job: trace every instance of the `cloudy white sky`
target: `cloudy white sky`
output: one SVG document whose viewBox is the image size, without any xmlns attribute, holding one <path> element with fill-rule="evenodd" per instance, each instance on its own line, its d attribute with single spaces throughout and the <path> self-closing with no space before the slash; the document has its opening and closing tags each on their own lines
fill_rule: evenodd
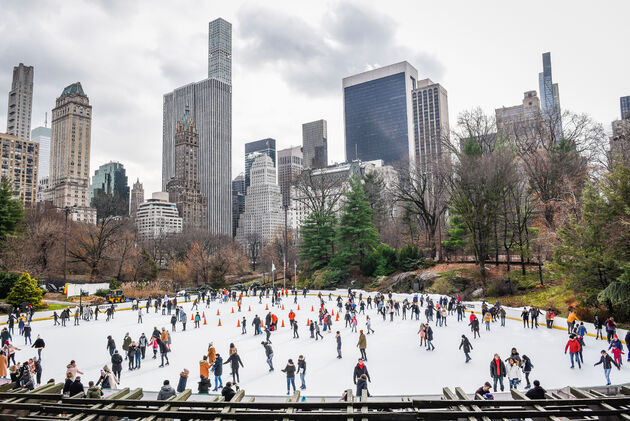
<svg viewBox="0 0 630 421">
<path fill-rule="evenodd" d="M 496 107 L 520 103 L 524 91 L 538 88 L 538 73 L 542 67 L 541 53 L 551 51 L 554 82 L 559 83 L 562 108 L 588 113 L 608 127 L 611 120 L 619 118 L 619 96 L 630 95 L 628 31 L 629 1 L 552 1 L 356 1 L 148 1 L 0 0 L 0 92 L 9 92 L 13 66 L 21 62 L 35 67 L 33 126 L 43 125 L 45 112 L 50 111 L 65 85 L 80 80 L 93 106 L 92 152 L 91 169 L 113 159 L 124 163 L 131 181 L 139 176 L 147 192 L 159 190 L 161 182 L 162 95 L 184 84 L 203 79 L 207 74 L 207 23 L 219 16 L 233 23 L 233 176 L 243 170 L 244 142 L 270 137 L 277 138 L 278 149 L 301 143 L 301 123 L 322 118 L 328 120 L 330 161 L 344 161 L 341 78 L 351 74 L 406 59 L 418 69 L 420 78 L 427 77 L 444 85 L 448 91 L 451 122 L 461 111 L 478 106 L 491 113 Z M 7 100 L 0 97 L 0 130 L 5 130 Z"/>
</svg>

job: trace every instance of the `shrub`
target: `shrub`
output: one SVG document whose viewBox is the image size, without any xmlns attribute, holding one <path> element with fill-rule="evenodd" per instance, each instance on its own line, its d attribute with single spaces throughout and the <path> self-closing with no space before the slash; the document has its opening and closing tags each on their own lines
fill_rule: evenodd
<svg viewBox="0 0 630 421">
<path fill-rule="evenodd" d="M 96 296 L 105 298 L 109 292 L 111 290 L 107 289 L 98 289 L 95 293 L 94 295 Z"/>
<path fill-rule="evenodd" d="M 384 244 L 381 244 L 371 251 L 362 261 L 360 267 L 362 273 L 367 276 L 373 275 L 374 276 L 385 276 L 390 274 L 396 270 L 398 255 L 396 249 Z"/>
<path fill-rule="evenodd" d="M 38 307 L 41 305 L 41 301 L 44 291 L 40 288 L 37 280 L 32 278 L 29 273 L 23 273 L 15 283 L 11 289 L 7 297 L 7 302 L 14 305 L 20 305 L 23 303 L 28 303 L 34 307 Z"/>
<path fill-rule="evenodd" d="M 7 296 L 17 280 L 18 280 L 19 276 L 18 274 L 5 272 L 0 272 L 0 297 L 3 298 L 7 297 Z"/>
<path fill-rule="evenodd" d="M 115 290 L 120 288 L 121 285 L 122 284 L 114 279 L 112 279 L 109 284 L 109 290 Z"/>
<path fill-rule="evenodd" d="M 326 269 L 322 269 L 315 272 L 310 283 L 310 288 L 317 289 L 325 289 L 332 288 L 344 281 L 348 279 L 349 273 L 346 269 L 338 268 L 328 268 Z"/>
<path fill-rule="evenodd" d="M 441 277 L 434 280 L 433 284 L 427 290 L 427 292 L 436 294 L 447 295 L 454 293 L 455 289 L 449 280 L 443 277 Z"/>
<path fill-rule="evenodd" d="M 401 270 L 406 271 L 411 271 L 416 269 L 422 264 L 423 260 L 420 255 L 419 250 L 417 246 L 412 244 L 408 244 L 401 248 L 398 255 L 398 266 Z"/>
</svg>

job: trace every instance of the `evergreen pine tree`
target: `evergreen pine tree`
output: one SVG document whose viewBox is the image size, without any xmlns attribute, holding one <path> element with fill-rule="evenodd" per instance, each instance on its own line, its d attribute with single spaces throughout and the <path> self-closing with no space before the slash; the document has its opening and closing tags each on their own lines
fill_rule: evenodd
<svg viewBox="0 0 630 421">
<path fill-rule="evenodd" d="M 333 255 L 334 249 L 335 230 L 334 229 L 335 220 L 334 215 L 323 214 L 320 212 L 312 212 L 306 219 L 301 228 L 301 235 L 300 254 L 301 260 L 305 263 L 307 270 L 314 271 L 326 267 L 330 262 Z"/>
<path fill-rule="evenodd" d="M 20 305 L 23 303 L 27 303 L 37 308 L 40 305 L 43 294 L 43 290 L 40 288 L 37 280 L 33 278 L 27 273 L 23 273 L 15 283 L 8 295 L 6 301 L 11 304 L 16 305 Z"/>
<path fill-rule="evenodd" d="M 23 218 L 23 209 L 19 200 L 13 198 L 14 194 L 10 181 L 6 177 L 2 177 L 0 181 L 0 241 L 14 234 L 17 228 L 18 224 Z"/>
<path fill-rule="evenodd" d="M 335 265 L 339 266 L 360 264 L 363 260 L 378 244 L 378 234 L 375 228 L 372 218 L 372 211 L 366 193 L 360 180 L 353 176 L 349 181 L 350 188 L 345 195 L 345 200 L 342 209 L 342 213 L 337 230 L 337 236 L 338 250 L 335 256 Z"/>
</svg>

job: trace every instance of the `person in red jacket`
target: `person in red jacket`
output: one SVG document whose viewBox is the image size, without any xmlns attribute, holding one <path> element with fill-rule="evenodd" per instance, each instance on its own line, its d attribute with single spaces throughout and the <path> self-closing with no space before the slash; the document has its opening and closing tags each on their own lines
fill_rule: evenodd
<svg viewBox="0 0 630 421">
<path fill-rule="evenodd" d="M 295 312 L 294 314 L 293 310 L 290 310 L 288 317 L 290 321 L 290 326 L 293 326 L 294 321 L 295 317 Z"/>
<path fill-rule="evenodd" d="M 571 366 L 572 370 L 574 367 L 574 359 L 577 360 L 578 366 L 581 370 L 581 362 L 578 354 L 581 348 L 580 342 L 576 339 L 575 335 L 571 334 L 570 338 L 565 347 L 565 355 L 568 349 L 570 354 Z"/>
</svg>

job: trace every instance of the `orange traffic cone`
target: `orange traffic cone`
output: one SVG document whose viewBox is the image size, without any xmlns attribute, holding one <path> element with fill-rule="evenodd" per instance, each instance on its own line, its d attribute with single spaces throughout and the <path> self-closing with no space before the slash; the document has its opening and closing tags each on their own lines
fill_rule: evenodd
<svg viewBox="0 0 630 421">
<path fill-rule="evenodd" d="M 251 311 L 251 306 L 249 306 L 248 311 Z"/>
<path fill-rule="evenodd" d="M 237 320 L 237 327 L 241 327 L 240 320 Z"/>
<path fill-rule="evenodd" d="M 336 319 L 334 320 L 339 321 L 339 313 L 337 313 L 336 318 Z"/>
<path fill-rule="evenodd" d="M 282 310 L 284 310 L 284 305 L 282 305 Z"/>
<path fill-rule="evenodd" d="M 282 320 L 282 322 L 281 327 L 285 327 L 284 320 Z"/>
<path fill-rule="evenodd" d="M 331 310 L 331 315 L 334 316 L 335 315 L 334 310 Z"/>
<path fill-rule="evenodd" d="M 206 325 L 207 324 L 206 319 L 204 316 L 204 323 L 202 324 Z"/>
<path fill-rule="evenodd" d="M 221 321 L 219 318 L 218 325 L 219 326 L 223 326 L 221 325 Z"/>
<path fill-rule="evenodd" d="M 220 315 L 219 310 L 218 308 L 217 311 L 217 315 Z"/>
<path fill-rule="evenodd" d="M 314 307 L 312 305 L 312 310 L 310 311 L 314 311 Z"/>
<path fill-rule="evenodd" d="M 205 318 L 205 312 L 202 312 L 202 317 Z"/>
<path fill-rule="evenodd" d="M 264 326 L 263 322 L 261 320 L 261 328 L 265 327 Z"/>
<path fill-rule="evenodd" d="M 297 310 L 299 311 L 300 310 L 300 306 L 298 304 Z"/>
<path fill-rule="evenodd" d="M 191 315 L 191 321 L 194 321 L 194 317 L 195 316 Z"/>
<path fill-rule="evenodd" d="M 266 310 L 269 310 L 268 305 L 266 305 Z"/>
<path fill-rule="evenodd" d="M 234 308 L 232 308 L 231 312 L 234 313 Z"/>
<path fill-rule="evenodd" d="M 310 321 L 311 320 L 307 319 L 307 324 L 305 325 L 310 326 Z"/>
</svg>

